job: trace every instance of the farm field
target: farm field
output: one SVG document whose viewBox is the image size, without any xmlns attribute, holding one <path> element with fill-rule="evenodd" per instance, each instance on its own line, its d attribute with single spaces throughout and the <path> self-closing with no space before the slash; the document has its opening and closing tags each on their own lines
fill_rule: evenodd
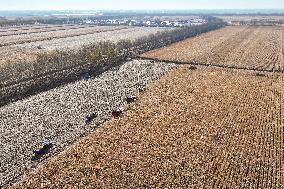
<svg viewBox="0 0 284 189">
<path fill-rule="evenodd" d="M 48 31 L 44 32 L 32 33 L 16 35 L 1 36 L 0 41 L 1 46 L 9 46 L 15 44 L 20 44 L 38 41 L 42 41 L 47 40 L 61 38 L 71 37 L 90 34 L 101 32 L 118 30 L 123 29 L 127 29 L 127 27 L 112 27 L 99 26 L 95 27 L 84 27 L 82 28 L 78 27 L 72 28 L 68 27 L 66 28 L 62 28 L 65 30 L 60 30 L 52 29 L 56 31 Z"/>
<path fill-rule="evenodd" d="M 137 95 L 139 88 L 144 87 L 153 80 L 157 79 L 170 70 L 176 67 L 175 65 L 162 63 L 154 64 L 149 61 L 142 61 L 134 60 L 108 71 L 88 81 L 82 80 L 38 94 L 26 99 L 0 107 L 0 187 L 8 183 L 38 164 L 38 162 L 31 161 L 33 154 L 33 150 L 37 144 L 48 138 L 53 144 L 53 148 L 48 156 L 53 156 L 64 149 L 69 145 L 73 143 L 81 137 L 93 132 L 100 124 L 111 117 L 111 111 L 125 104 L 124 98 L 131 95 Z M 85 117 L 95 111 L 99 114 L 92 125 L 85 124 Z"/>
<path fill-rule="evenodd" d="M 1 27 L 0 31 L 0 35 L 1 37 L 6 36 L 18 35 L 29 34 L 41 33 L 55 31 L 61 31 L 74 29 L 87 28 L 97 27 L 98 26 L 84 25 L 59 25 L 47 26 L 49 25 L 43 26 L 39 26 L 35 25 L 37 26 L 24 27 L 20 28 L 12 28 L 4 29 Z"/>
<path fill-rule="evenodd" d="M 280 26 L 227 26 L 218 19 L 203 25 L 180 29 L 152 27 L 69 25 L 33 25 L 5 27 L 0 27 L 0 182 L 0 188 L 180 188 L 253 188 L 278 189 L 284 186 L 283 116 L 284 94 L 284 28 Z M 36 147 L 46 140 L 51 142 L 52 147 L 43 153 L 39 159 L 33 159 Z M 111 44 L 123 40 L 136 40 L 135 43 L 123 42 L 117 45 Z M 184 40 L 159 49 L 155 49 L 180 40 Z M 132 57 L 154 48 L 137 58 Z M 158 33 L 166 30 L 173 30 L 168 33 Z M 101 45 L 96 42 L 107 42 Z"/>
<path fill-rule="evenodd" d="M 240 16 L 235 15 L 233 16 L 217 16 L 220 18 L 226 21 L 251 21 L 255 20 L 262 21 L 284 21 L 284 16 L 271 16 L 273 15 L 267 16 L 269 15 L 265 16 L 255 15 L 256 16 L 251 15 L 243 16 L 244 15 Z"/>
<path fill-rule="evenodd" d="M 19 35 L 4 36 L 0 37 L 0 56 L 0 66 L 2 64 L 20 61 L 30 61 L 35 60 L 37 54 L 40 52 L 59 49 L 59 50 L 70 49 L 80 49 L 83 45 L 87 45 L 95 42 L 104 41 L 108 40 L 114 42 L 125 39 L 134 40 L 141 37 L 156 33 L 166 29 L 160 28 L 150 28 L 128 27 L 124 27 L 118 26 L 114 27 L 110 26 L 103 26 L 89 27 L 79 28 L 83 26 L 66 26 L 65 27 L 53 26 L 56 28 L 48 28 L 54 30 L 59 27 L 62 30 L 36 33 L 31 33 L 27 34 Z M 79 27 L 76 29 L 70 29 L 70 27 Z M 39 45 L 42 49 L 38 49 Z"/>
<path fill-rule="evenodd" d="M 284 102 L 283 75 L 276 73 L 257 74 L 257 72 L 231 69 L 198 66 L 196 70 L 191 67 L 184 65 L 164 76 L 159 80 L 150 85 L 147 90 L 138 96 L 138 101 L 133 105 L 118 119 L 114 119 L 106 123 L 96 131 L 24 177 L 11 188 L 40 188 L 44 187 L 53 188 L 110 188 L 114 186 L 118 188 L 273 188 L 278 189 L 283 187 L 283 112 Z"/>
<path fill-rule="evenodd" d="M 192 38 L 174 44 L 167 47 L 148 52 L 142 55 L 142 57 L 163 60 L 194 63 L 197 64 L 210 65 L 222 67 L 238 68 L 265 71 L 275 71 L 284 72 L 284 27 L 270 27 L 260 26 L 256 27 L 252 26 L 235 26 L 233 27 L 227 27 Z"/>
<path fill-rule="evenodd" d="M 74 24 L 62 24 L 58 25 L 54 24 L 39 24 L 35 25 L 28 25 L 12 26 L 1 26 L 0 32 L 13 31 L 28 30 L 35 29 L 52 28 L 56 28 L 72 26 L 77 26 Z"/>
<path fill-rule="evenodd" d="M 77 49 L 81 47 L 83 45 L 87 45 L 94 42 L 105 41 L 110 40 L 108 41 L 117 42 L 121 40 L 134 40 L 141 37 L 151 35 L 149 34 L 154 34 L 160 31 L 168 30 L 170 28 L 164 28 L 142 27 L 130 27 L 132 28 L 122 29 L 117 29 L 112 31 L 108 31 L 97 33 L 86 35 L 80 35 L 73 37 L 54 39 L 37 42 L 33 42 L 25 44 L 23 44 L 15 45 L 18 47 L 33 48 L 38 46 L 39 45 L 43 46 L 44 48 L 49 50 L 60 49 L 67 49 L 65 48 Z"/>
</svg>

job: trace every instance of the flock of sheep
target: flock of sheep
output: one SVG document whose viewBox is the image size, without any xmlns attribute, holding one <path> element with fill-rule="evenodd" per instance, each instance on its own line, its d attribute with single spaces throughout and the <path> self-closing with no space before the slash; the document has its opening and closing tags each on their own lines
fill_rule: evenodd
<svg viewBox="0 0 284 189">
<path fill-rule="evenodd" d="M 136 100 L 136 95 L 143 91 L 148 83 L 159 78 L 170 70 L 176 67 L 176 65 L 163 63 L 155 63 L 148 61 L 134 60 L 114 68 L 96 77 L 89 76 L 85 79 L 38 94 L 20 101 L 9 104 L 0 108 L 0 186 L 6 184 L 33 167 L 44 159 L 61 151 L 67 146 L 75 142 L 81 137 L 86 135 L 93 131 L 103 122 L 114 116 L 118 116 L 122 113 L 123 108 L 127 107 L 127 103 Z M 45 142 L 38 150 L 37 145 L 42 143 L 44 140 Z M 45 154 L 52 145 L 49 153 Z M 40 156 L 35 158 L 36 155 Z"/>
</svg>

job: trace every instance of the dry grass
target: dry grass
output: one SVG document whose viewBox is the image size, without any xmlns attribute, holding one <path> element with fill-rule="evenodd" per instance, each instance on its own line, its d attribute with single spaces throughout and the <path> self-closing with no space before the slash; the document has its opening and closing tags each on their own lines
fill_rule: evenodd
<svg viewBox="0 0 284 189">
<path fill-rule="evenodd" d="M 139 100 L 120 118 L 109 122 L 95 132 L 47 163 L 25 177 L 12 188 L 282 188 L 283 178 L 283 98 L 283 75 L 269 75 L 260 77 L 253 72 L 235 71 L 213 68 L 190 70 L 186 65 L 164 77 L 159 81 L 151 85 L 145 93 L 139 96 Z"/>
<path fill-rule="evenodd" d="M 215 31 L 174 44 L 170 46 L 145 53 L 142 57 L 165 60 L 200 63 L 228 67 L 235 67 L 240 68 L 261 70 L 278 71 L 284 71 L 283 50 L 283 35 L 284 29 L 281 27 L 229 27 Z"/>
</svg>

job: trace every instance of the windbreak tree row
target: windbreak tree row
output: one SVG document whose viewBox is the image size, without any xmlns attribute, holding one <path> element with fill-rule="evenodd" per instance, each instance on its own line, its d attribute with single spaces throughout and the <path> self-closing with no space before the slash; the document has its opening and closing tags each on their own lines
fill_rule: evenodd
<svg viewBox="0 0 284 189">
<path fill-rule="evenodd" d="M 225 26 L 225 24 L 219 20 L 215 19 L 203 25 L 168 30 L 137 39 L 138 40 L 123 40 L 116 43 L 108 41 L 99 42 L 84 46 L 77 50 L 70 49 L 68 50 L 54 50 L 38 53 L 35 60 L 31 62 L 26 62 L 26 61 L 8 64 L 0 67 L 0 97 L 1 105 L 5 104 L 12 99 L 14 100 L 45 90 L 59 86 L 59 85 L 80 79 L 85 73 L 96 75 L 107 69 L 117 65 L 128 58 L 132 58 L 144 52 L 171 44 L 202 33 L 217 29 Z"/>
</svg>

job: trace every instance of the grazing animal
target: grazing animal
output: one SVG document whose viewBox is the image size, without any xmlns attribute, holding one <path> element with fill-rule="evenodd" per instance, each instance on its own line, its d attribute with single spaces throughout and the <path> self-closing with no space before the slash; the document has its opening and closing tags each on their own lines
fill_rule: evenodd
<svg viewBox="0 0 284 189">
<path fill-rule="evenodd" d="M 130 97 L 126 97 L 126 102 L 129 104 L 134 102 L 138 99 L 137 98 L 136 96 L 128 96 Z"/>
<path fill-rule="evenodd" d="M 190 66 L 189 69 L 192 70 L 196 70 L 198 68 L 194 66 Z"/>
<path fill-rule="evenodd" d="M 32 158 L 33 161 L 36 160 L 40 159 L 41 157 L 49 152 L 53 145 L 50 141 L 46 140 L 41 144 L 37 145 L 35 150 L 33 151 L 34 155 Z"/>
<path fill-rule="evenodd" d="M 258 73 L 260 72 L 256 73 L 256 76 L 263 77 L 267 76 L 263 73 Z"/>
<path fill-rule="evenodd" d="M 145 91 L 145 87 L 139 87 L 138 90 L 140 92 L 144 92 Z"/>
<path fill-rule="evenodd" d="M 85 123 L 88 124 L 94 120 L 97 116 L 97 113 L 95 112 L 91 113 L 90 115 L 86 116 Z"/>
<path fill-rule="evenodd" d="M 122 113 L 123 112 L 123 108 L 119 108 L 116 110 L 112 111 L 112 116 L 115 118 L 119 117 Z"/>
<path fill-rule="evenodd" d="M 91 75 L 89 73 L 85 73 L 83 76 L 84 80 L 86 80 L 86 81 L 91 79 Z"/>
</svg>

